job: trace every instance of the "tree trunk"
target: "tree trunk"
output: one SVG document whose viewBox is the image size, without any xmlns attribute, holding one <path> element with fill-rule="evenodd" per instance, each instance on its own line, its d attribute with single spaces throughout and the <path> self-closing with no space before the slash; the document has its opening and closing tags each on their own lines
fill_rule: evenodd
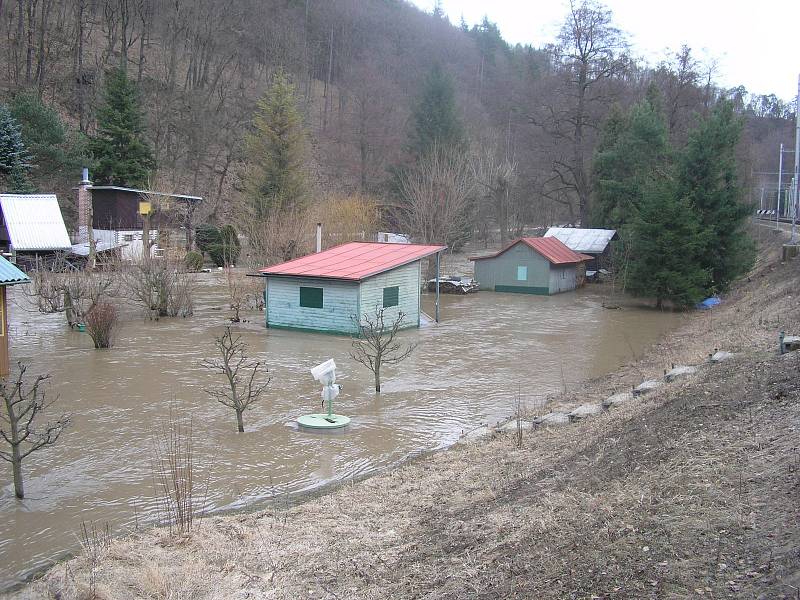
<svg viewBox="0 0 800 600">
<path fill-rule="evenodd" d="M 375 390 L 377 393 L 381 392 L 381 385 L 380 374 L 381 364 L 380 360 L 376 358 L 375 366 L 374 368 Z"/>
<path fill-rule="evenodd" d="M 242 411 L 237 410 L 236 413 L 238 429 L 238 432 L 243 433 L 244 431 L 243 418 Z"/>
<path fill-rule="evenodd" d="M 12 447 L 12 464 L 15 495 L 18 499 L 24 499 L 24 486 L 22 472 L 22 460 L 20 455 L 19 446 L 16 445 Z"/>
</svg>

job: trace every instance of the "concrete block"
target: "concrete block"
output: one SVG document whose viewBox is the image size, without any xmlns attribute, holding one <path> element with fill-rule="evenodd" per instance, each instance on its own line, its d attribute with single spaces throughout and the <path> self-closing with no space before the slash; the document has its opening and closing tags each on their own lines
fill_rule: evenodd
<svg viewBox="0 0 800 600">
<path fill-rule="evenodd" d="M 691 366 L 679 366 L 675 367 L 666 373 L 664 378 L 667 383 L 672 382 L 678 379 L 687 377 L 695 375 L 698 371 L 697 367 Z"/>
<path fill-rule="evenodd" d="M 568 419 L 572 422 L 591 416 L 596 415 L 601 413 L 603 409 L 602 404 L 587 404 L 580 406 L 568 414 Z"/>
<path fill-rule="evenodd" d="M 619 404 L 629 401 L 633 399 L 633 394 L 630 392 L 621 392 L 613 395 L 607 398 L 603 401 L 602 406 L 607 409 Z"/>
<path fill-rule="evenodd" d="M 653 391 L 663 385 L 663 382 L 658 380 L 649 380 L 643 382 L 632 391 L 633 395 L 636 396 L 644 395 Z"/>
<path fill-rule="evenodd" d="M 722 362 L 731 358 L 733 358 L 734 354 L 726 351 L 718 351 L 710 357 L 709 361 L 713 363 L 717 363 Z"/>
<path fill-rule="evenodd" d="M 504 423 L 497 428 L 498 431 L 507 432 L 515 432 L 517 429 L 517 422 L 515 418 L 513 418 L 505 423 Z M 529 430 L 533 428 L 533 422 L 526 420 L 521 420 L 520 424 L 521 430 Z"/>
<path fill-rule="evenodd" d="M 533 420 L 533 423 L 537 425 L 552 426 L 563 425 L 569 423 L 569 418 L 566 413 L 552 412 L 545 415 L 538 417 Z"/>
<path fill-rule="evenodd" d="M 790 352 L 800 350 L 800 336 L 785 335 L 782 343 L 783 344 L 782 353 Z"/>
</svg>

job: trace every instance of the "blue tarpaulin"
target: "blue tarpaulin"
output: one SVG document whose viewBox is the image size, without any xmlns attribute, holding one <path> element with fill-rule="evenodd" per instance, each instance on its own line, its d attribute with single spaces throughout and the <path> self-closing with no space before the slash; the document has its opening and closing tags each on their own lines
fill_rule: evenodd
<svg viewBox="0 0 800 600">
<path fill-rule="evenodd" d="M 718 297 L 714 296 L 706 299 L 696 305 L 696 309 L 701 310 L 705 310 L 710 309 L 720 304 L 722 302 Z"/>
</svg>

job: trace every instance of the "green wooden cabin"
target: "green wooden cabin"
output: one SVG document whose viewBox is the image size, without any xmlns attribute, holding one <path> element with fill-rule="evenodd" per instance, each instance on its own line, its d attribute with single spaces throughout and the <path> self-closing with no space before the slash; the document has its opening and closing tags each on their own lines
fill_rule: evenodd
<svg viewBox="0 0 800 600">
<path fill-rule="evenodd" d="M 495 254 L 470 258 L 474 263 L 474 277 L 479 282 L 481 290 L 545 295 L 549 295 L 573 290 L 582 283 L 585 272 L 584 265 L 591 257 L 574 252 L 555 237 L 549 238 L 519 238 Z"/>
<path fill-rule="evenodd" d="M 418 327 L 420 323 L 421 260 L 446 248 L 441 246 L 363 242 L 352 242 L 294 260 L 260 270 L 260 275 L 266 279 L 265 296 L 266 326 L 272 328 L 354 335 L 359 334 L 359 326 L 364 314 L 374 314 L 376 308 L 383 308 L 385 322 L 392 323 L 401 310 L 405 316 L 404 327 Z"/>
</svg>

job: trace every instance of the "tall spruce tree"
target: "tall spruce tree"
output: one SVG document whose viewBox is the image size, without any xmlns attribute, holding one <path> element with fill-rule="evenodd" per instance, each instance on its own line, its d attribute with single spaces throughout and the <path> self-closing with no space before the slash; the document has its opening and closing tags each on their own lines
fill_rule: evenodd
<svg viewBox="0 0 800 600">
<path fill-rule="evenodd" d="M 91 140 L 90 149 L 96 161 L 95 178 L 100 182 L 117 185 L 143 188 L 155 166 L 150 146 L 145 135 L 145 121 L 136 84 L 130 80 L 124 70 L 117 68 L 107 72 L 104 85 L 104 100 L 97 112 L 97 133 Z"/>
<path fill-rule="evenodd" d="M 594 172 L 596 195 L 594 206 L 593 221 L 599 226 L 620 230 L 635 220 L 642 200 L 644 190 L 653 177 L 663 177 L 670 157 L 667 126 L 660 109 L 660 101 L 652 88 L 645 99 L 633 106 L 626 115 L 617 110 L 613 111 L 605 124 L 602 137 L 595 156 Z"/>
<path fill-rule="evenodd" d="M 249 164 L 246 179 L 246 186 L 255 217 L 261 219 L 282 211 L 303 208 L 307 199 L 307 177 L 305 168 L 307 136 L 302 117 L 297 107 L 295 88 L 283 72 L 279 71 L 274 76 L 269 90 L 258 103 L 253 120 L 253 130 L 246 138 Z"/>
<path fill-rule="evenodd" d="M 666 300 L 683 309 L 692 305 L 704 297 L 710 274 L 702 265 L 702 253 L 705 247 L 705 236 L 697 215 L 688 200 L 679 196 L 675 185 L 670 177 L 647 184 L 642 192 L 639 207 L 631 228 L 631 258 L 626 270 L 626 289 L 635 296 L 655 298 L 657 308 L 661 308 Z"/>
<path fill-rule="evenodd" d="M 20 125 L 14 118 L 6 105 L 0 103 L 0 191 L 6 191 L 14 193 L 27 193 L 35 191 L 29 179 L 29 174 L 32 167 L 30 154 L 24 143 Z"/>
<path fill-rule="evenodd" d="M 712 112 L 690 135 L 687 145 L 679 159 L 677 194 L 686 198 L 699 216 L 705 242 L 701 258 L 703 266 L 711 273 L 711 279 L 708 292 L 725 291 L 734 279 L 752 268 L 755 254 L 753 242 L 744 229 L 751 208 L 741 201 L 741 189 L 737 181 L 735 152 L 742 128 L 742 121 L 734 114 L 732 102 L 722 101 Z"/>
<path fill-rule="evenodd" d="M 425 156 L 435 147 L 446 149 L 463 146 L 466 142 L 464 127 L 459 117 L 455 97 L 455 89 L 451 78 L 439 65 L 435 65 L 426 78 L 421 96 L 413 108 L 412 115 L 414 127 L 411 133 L 409 149 L 415 160 Z"/>
</svg>

